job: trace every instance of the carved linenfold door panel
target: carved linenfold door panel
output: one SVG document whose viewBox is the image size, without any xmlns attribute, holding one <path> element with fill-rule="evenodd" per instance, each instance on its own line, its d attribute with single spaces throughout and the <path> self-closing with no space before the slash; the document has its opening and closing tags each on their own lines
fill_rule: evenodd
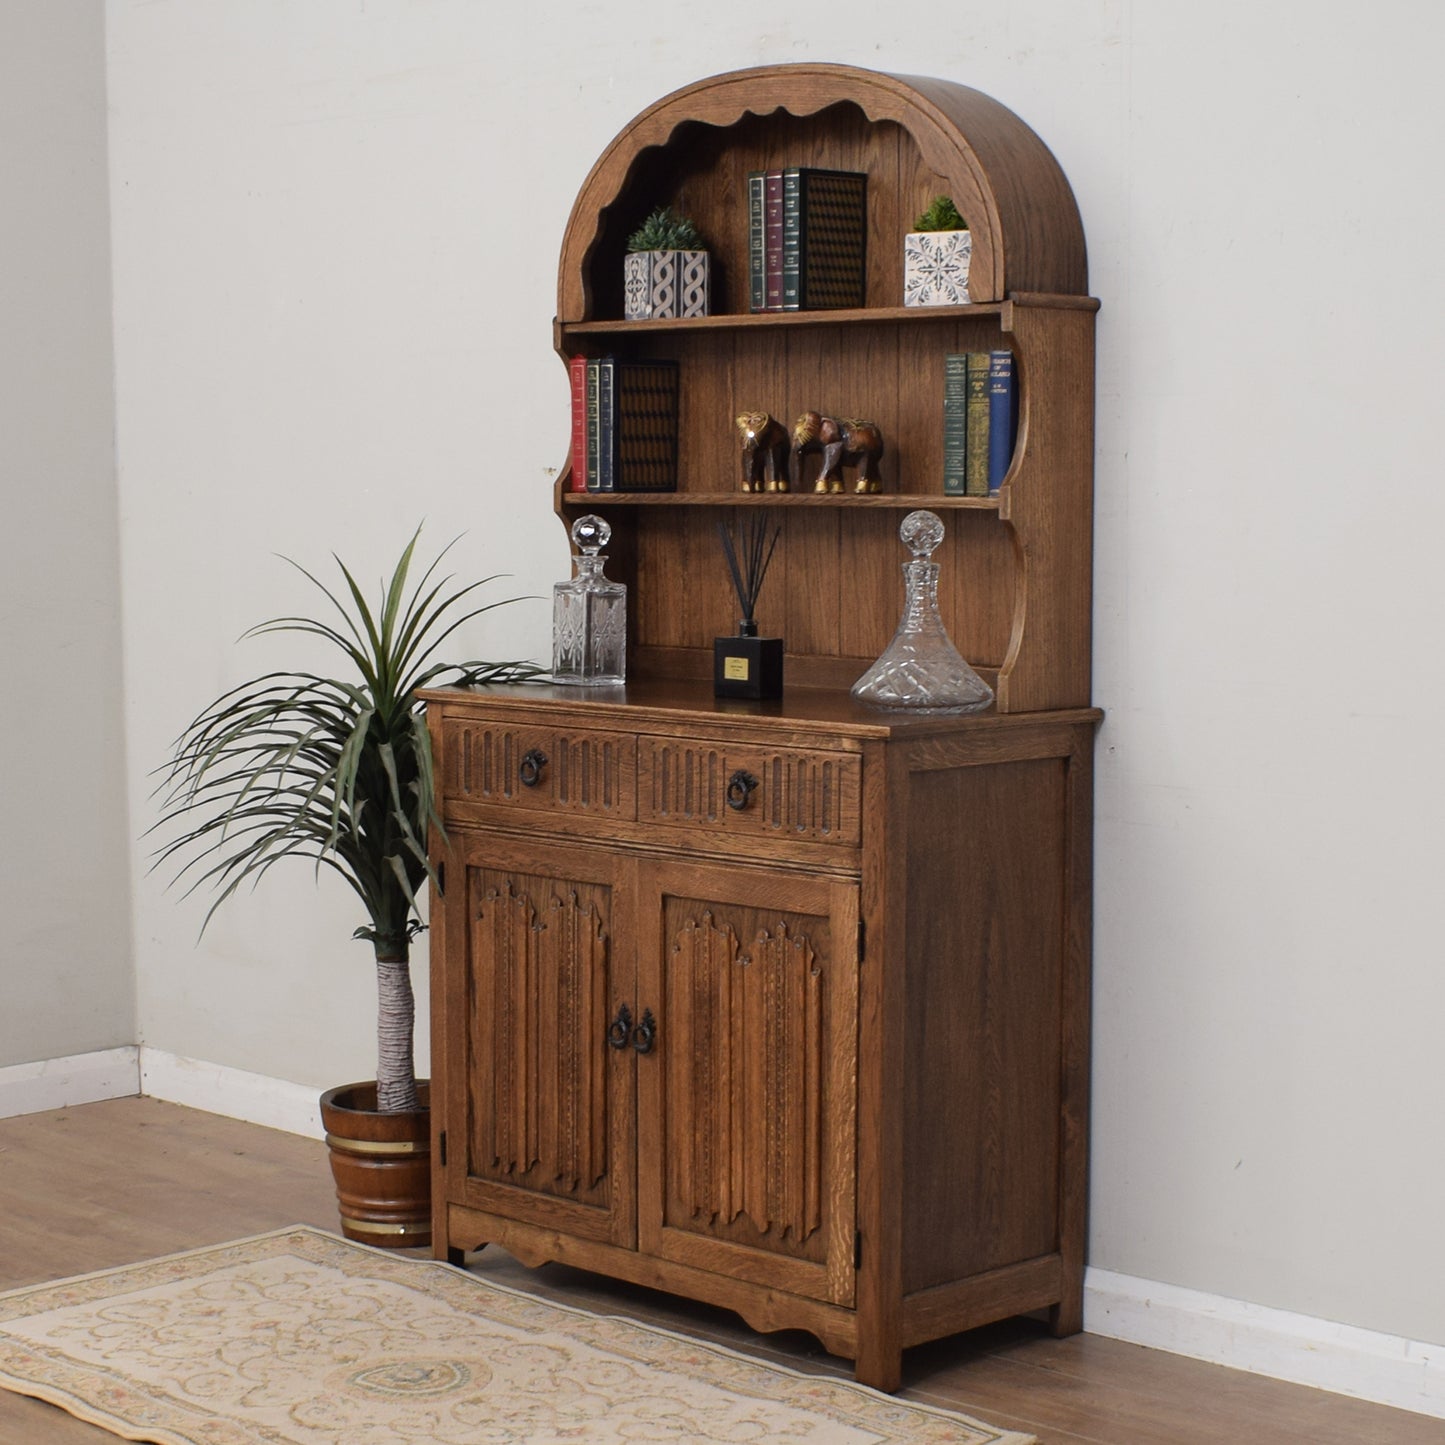
<svg viewBox="0 0 1445 1445">
<path fill-rule="evenodd" d="M 627 912 L 619 889 L 594 858 L 584 871 L 576 854 L 534 852 L 521 867 L 489 866 L 474 858 L 464 870 L 465 888 L 449 892 L 449 926 L 465 939 L 466 971 L 453 1038 L 466 1062 L 465 1118 L 449 1118 L 448 1135 L 464 1142 L 465 1191 L 477 1206 L 531 1220 L 543 1216 L 574 1232 L 616 1243 L 632 1243 L 634 1097 L 632 1063 L 607 1046 L 608 1024 L 629 992 L 631 966 L 619 967 L 618 916 Z"/>
<path fill-rule="evenodd" d="M 640 1138 L 660 1141 L 660 1153 L 644 1150 L 639 1160 L 639 1239 L 643 1248 L 680 1261 L 843 1304 L 852 1298 L 854 1135 L 856 1079 L 857 893 L 853 886 L 718 867 L 705 870 L 664 870 L 638 911 L 652 920 L 658 947 L 640 958 L 639 996 L 650 1001 L 659 1021 L 655 1056 L 638 1060 Z"/>
</svg>

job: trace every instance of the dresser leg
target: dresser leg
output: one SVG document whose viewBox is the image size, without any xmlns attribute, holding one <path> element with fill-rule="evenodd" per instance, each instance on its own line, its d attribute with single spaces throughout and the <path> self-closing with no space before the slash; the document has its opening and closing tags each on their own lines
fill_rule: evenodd
<svg viewBox="0 0 1445 1445">
<path fill-rule="evenodd" d="M 1083 1316 L 1082 1297 L 1080 1292 L 1074 1292 L 1068 1298 L 1050 1307 L 1049 1312 L 1049 1323 L 1051 1331 L 1056 1337 L 1066 1337 L 1081 1332 L 1083 1328 Z"/>
<path fill-rule="evenodd" d="M 898 1347 L 890 1347 L 879 1341 L 860 1341 L 859 1350 L 854 1369 L 855 1379 L 860 1383 L 889 1394 L 897 1392 L 901 1384 L 902 1349 Z"/>
</svg>

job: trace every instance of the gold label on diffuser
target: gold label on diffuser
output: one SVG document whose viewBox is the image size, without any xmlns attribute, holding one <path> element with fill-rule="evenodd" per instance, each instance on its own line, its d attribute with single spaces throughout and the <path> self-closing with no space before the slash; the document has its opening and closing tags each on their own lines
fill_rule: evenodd
<svg viewBox="0 0 1445 1445">
<path fill-rule="evenodd" d="M 749 660 L 743 656 L 729 656 L 724 659 L 724 679 L 735 681 L 747 681 L 749 677 Z"/>
</svg>

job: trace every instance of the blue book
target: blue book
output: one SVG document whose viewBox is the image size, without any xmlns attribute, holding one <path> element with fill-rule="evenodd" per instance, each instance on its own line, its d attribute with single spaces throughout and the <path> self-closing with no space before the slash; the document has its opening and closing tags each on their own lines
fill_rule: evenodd
<svg viewBox="0 0 1445 1445">
<path fill-rule="evenodd" d="M 988 396 L 989 400 L 988 461 L 988 494 L 997 493 L 1012 461 L 1017 421 L 1017 399 L 1013 352 L 1005 350 L 994 350 L 989 355 Z"/>
</svg>

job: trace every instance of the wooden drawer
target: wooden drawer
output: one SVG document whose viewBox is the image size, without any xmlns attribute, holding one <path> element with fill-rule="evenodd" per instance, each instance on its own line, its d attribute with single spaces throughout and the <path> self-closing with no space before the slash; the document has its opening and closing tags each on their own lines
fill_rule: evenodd
<svg viewBox="0 0 1445 1445">
<path fill-rule="evenodd" d="M 861 757 L 851 753 L 751 746 L 644 735 L 638 739 L 637 775 L 638 813 L 639 820 L 694 826 L 749 836 L 765 836 L 857 846 L 861 839 L 860 798 Z"/>
<path fill-rule="evenodd" d="M 636 817 L 636 743 L 633 734 L 485 720 L 448 718 L 444 725 L 441 788 L 443 798 L 470 803 L 589 815 L 628 820 Z"/>
</svg>

